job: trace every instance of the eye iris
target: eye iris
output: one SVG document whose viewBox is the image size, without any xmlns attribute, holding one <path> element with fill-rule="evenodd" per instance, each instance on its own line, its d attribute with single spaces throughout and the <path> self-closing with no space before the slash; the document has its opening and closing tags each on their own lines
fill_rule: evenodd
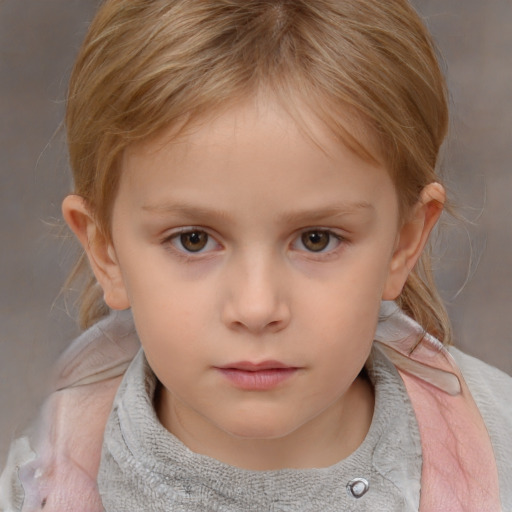
<svg viewBox="0 0 512 512">
<path fill-rule="evenodd" d="M 186 250 L 192 252 L 197 252 L 201 250 L 206 246 L 208 239 L 207 233 L 199 231 L 192 231 L 194 232 L 185 233 L 181 234 L 180 239 L 181 243 Z"/>
<path fill-rule="evenodd" d="M 330 239 L 329 233 L 321 231 L 310 231 L 312 232 L 307 232 L 302 235 L 302 241 L 305 247 L 309 250 L 314 252 L 318 252 L 324 250 L 328 246 Z"/>
</svg>

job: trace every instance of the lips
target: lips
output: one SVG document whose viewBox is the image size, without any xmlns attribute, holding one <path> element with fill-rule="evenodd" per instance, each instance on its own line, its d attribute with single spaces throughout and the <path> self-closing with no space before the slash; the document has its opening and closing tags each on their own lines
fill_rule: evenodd
<svg viewBox="0 0 512 512">
<path fill-rule="evenodd" d="M 258 363 L 254 363 L 246 361 L 238 362 L 226 365 L 220 369 L 232 369 L 252 372 L 276 369 L 284 369 L 291 368 L 290 366 L 285 364 L 278 361 L 265 361 Z"/>
<path fill-rule="evenodd" d="M 270 390 L 278 387 L 295 375 L 299 368 L 287 365 L 278 361 L 265 361 L 256 363 L 244 361 L 227 364 L 226 366 L 216 368 L 231 384 L 240 389 L 244 390 L 261 391 Z"/>
</svg>

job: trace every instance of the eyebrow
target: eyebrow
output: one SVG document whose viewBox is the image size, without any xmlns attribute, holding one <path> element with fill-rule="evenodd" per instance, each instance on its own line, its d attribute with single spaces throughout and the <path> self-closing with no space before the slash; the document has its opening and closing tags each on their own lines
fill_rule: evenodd
<svg viewBox="0 0 512 512">
<path fill-rule="evenodd" d="M 316 208 L 311 208 L 288 212 L 283 213 L 278 217 L 279 221 L 291 224 L 304 222 L 313 223 L 317 221 L 364 212 L 374 212 L 374 205 L 365 201 L 358 202 L 347 202 L 337 203 Z M 181 202 L 175 203 L 166 203 L 150 205 L 143 205 L 142 208 L 146 212 L 164 215 L 170 214 L 198 219 L 205 219 L 205 221 L 216 219 L 230 220 L 233 216 L 228 212 L 221 209 L 205 207 Z"/>
<path fill-rule="evenodd" d="M 224 219 L 228 219 L 232 216 L 227 212 L 221 209 L 209 208 L 204 207 L 187 203 L 161 203 L 163 204 L 147 205 L 143 205 L 142 209 L 150 213 L 165 215 L 172 214 L 178 216 L 212 219 L 213 218 Z"/>
<path fill-rule="evenodd" d="M 284 221 L 291 224 L 305 222 L 312 222 L 355 214 L 362 212 L 372 212 L 375 210 L 373 205 L 365 201 L 355 202 L 339 203 L 323 206 L 319 208 L 307 209 L 285 213 L 279 218 Z"/>
</svg>

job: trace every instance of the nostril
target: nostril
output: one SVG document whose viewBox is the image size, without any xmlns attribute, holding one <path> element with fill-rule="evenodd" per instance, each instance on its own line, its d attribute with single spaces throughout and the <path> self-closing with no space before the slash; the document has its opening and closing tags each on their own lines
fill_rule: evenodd
<svg viewBox="0 0 512 512">
<path fill-rule="evenodd" d="M 277 332 L 281 330 L 286 327 L 287 323 L 284 319 L 278 319 L 268 322 L 263 322 L 236 320 L 229 322 L 230 328 L 235 330 L 242 331 L 248 330 L 255 333 L 270 332 Z"/>
<path fill-rule="evenodd" d="M 274 331 L 279 329 L 283 326 L 283 322 L 281 321 L 276 320 L 268 323 L 267 328 Z"/>
</svg>

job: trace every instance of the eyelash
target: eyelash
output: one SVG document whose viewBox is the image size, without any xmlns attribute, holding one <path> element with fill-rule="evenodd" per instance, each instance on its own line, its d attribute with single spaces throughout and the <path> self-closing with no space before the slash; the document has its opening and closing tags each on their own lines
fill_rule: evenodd
<svg viewBox="0 0 512 512">
<path fill-rule="evenodd" d="M 201 227 L 189 226 L 191 227 L 185 227 L 178 230 L 165 237 L 162 241 L 162 245 L 173 251 L 178 256 L 186 261 L 192 261 L 204 256 L 211 254 L 212 250 L 205 250 L 202 248 L 197 251 L 188 251 L 179 240 L 185 235 L 191 235 L 195 233 L 203 234 L 207 236 L 205 247 L 212 241 L 214 241 L 216 246 L 221 247 L 214 237 L 209 234 L 208 231 Z M 181 248 L 177 245 L 181 245 Z"/>
<path fill-rule="evenodd" d="M 337 251 L 342 243 L 348 241 L 338 233 L 326 228 L 310 228 L 303 231 L 293 240 L 292 247 L 299 242 L 304 248 L 305 244 L 305 237 L 308 235 L 328 235 L 327 246 L 316 251 L 307 248 L 299 249 L 314 257 L 324 257 L 334 255 Z M 335 243 L 335 247 L 329 247 L 334 243 Z"/>
<path fill-rule="evenodd" d="M 216 249 L 204 249 L 213 241 L 217 247 L 222 247 L 213 236 L 209 234 L 207 230 L 201 227 L 196 227 L 192 226 L 182 228 L 165 237 L 162 241 L 162 245 L 166 246 L 181 258 L 188 261 L 193 261 L 211 254 Z M 295 236 L 290 245 L 292 249 L 305 253 L 310 257 L 321 259 L 336 255 L 341 245 L 348 243 L 347 239 L 338 233 L 328 228 L 309 228 L 303 230 Z M 326 248 L 335 243 L 335 247 L 328 249 L 323 248 L 317 251 L 308 249 L 304 243 L 304 236 L 309 235 L 317 234 L 329 236 Z M 187 235 L 191 235 L 195 233 L 206 235 L 207 238 L 204 246 L 196 251 L 189 250 L 183 246 L 182 236 Z M 303 248 L 297 248 L 296 244 L 301 244 Z"/>
</svg>

